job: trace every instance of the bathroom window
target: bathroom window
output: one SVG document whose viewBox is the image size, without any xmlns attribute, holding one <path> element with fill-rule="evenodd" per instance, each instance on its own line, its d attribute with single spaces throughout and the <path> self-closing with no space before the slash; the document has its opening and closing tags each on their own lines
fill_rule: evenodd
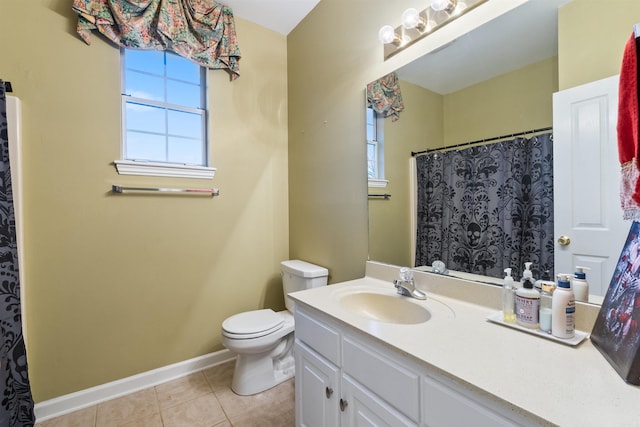
<svg viewBox="0 0 640 427">
<path fill-rule="evenodd" d="M 122 84 L 122 139 L 121 160 L 115 162 L 119 173 L 198 178 L 211 178 L 215 169 L 208 167 L 209 150 L 207 132 L 206 85 L 206 72 L 205 68 L 187 59 L 167 51 L 123 49 L 121 50 Z"/>
<path fill-rule="evenodd" d="M 366 112 L 367 155 L 367 168 L 369 187 L 385 187 L 388 182 L 384 178 L 384 155 L 383 120 L 371 107 L 367 107 Z"/>
</svg>

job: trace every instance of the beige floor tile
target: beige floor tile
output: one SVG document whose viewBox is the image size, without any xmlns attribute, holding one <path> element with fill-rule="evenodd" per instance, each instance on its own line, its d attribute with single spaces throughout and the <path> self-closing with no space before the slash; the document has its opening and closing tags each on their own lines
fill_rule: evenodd
<svg viewBox="0 0 640 427">
<path fill-rule="evenodd" d="M 219 390 L 216 394 L 223 409 L 234 426 L 236 426 L 235 420 L 248 414 L 267 414 L 276 412 L 280 413 L 280 408 L 294 409 L 294 395 L 293 378 L 273 388 L 257 394 L 249 396 L 241 396 L 237 395 L 229 388 Z"/>
<path fill-rule="evenodd" d="M 232 380 L 235 366 L 235 360 L 204 370 L 203 372 L 207 380 L 215 392 L 220 390 L 227 389 L 231 387 Z"/>
<path fill-rule="evenodd" d="M 220 405 L 212 391 L 208 394 L 167 408 L 162 408 L 162 418 L 164 423 L 164 427 L 210 427 L 228 421 Z"/>
<path fill-rule="evenodd" d="M 160 413 L 148 417 L 140 418 L 127 422 L 119 424 L 119 427 L 163 427 L 163 423 Z"/>
<path fill-rule="evenodd" d="M 189 401 L 213 392 L 202 372 L 198 372 L 160 385 L 155 387 L 160 408 L 168 408 L 184 402 Z"/>
<path fill-rule="evenodd" d="M 40 423 L 41 422 L 36 423 L 36 427 L 91 427 L 95 426 L 96 418 L 96 414 L 97 406 L 92 406 L 87 408 L 76 411 L 69 414 L 54 418 Z"/>
<path fill-rule="evenodd" d="M 294 380 L 292 379 L 264 392 L 251 396 L 239 396 L 232 392 L 231 385 L 235 363 L 232 361 L 185 377 L 60 417 L 36 424 L 37 427 L 252 427 L 286 427 L 293 426 L 295 421 L 294 396 Z"/>
<path fill-rule="evenodd" d="M 122 423 L 134 421 L 138 419 L 143 419 L 159 413 L 159 408 L 154 388 L 150 388 L 99 404 L 97 410 L 96 423 L 96 427 L 107 427 L 118 426 Z"/>
</svg>

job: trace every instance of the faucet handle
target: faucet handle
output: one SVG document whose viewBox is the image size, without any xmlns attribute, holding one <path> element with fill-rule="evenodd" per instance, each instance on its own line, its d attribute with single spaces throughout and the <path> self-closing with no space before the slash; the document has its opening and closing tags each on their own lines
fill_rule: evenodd
<svg viewBox="0 0 640 427">
<path fill-rule="evenodd" d="M 410 268 L 406 267 L 401 267 L 399 273 L 400 279 L 403 281 L 408 281 L 406 282 L 413 280 L 413 272 Z"/>
</svg>

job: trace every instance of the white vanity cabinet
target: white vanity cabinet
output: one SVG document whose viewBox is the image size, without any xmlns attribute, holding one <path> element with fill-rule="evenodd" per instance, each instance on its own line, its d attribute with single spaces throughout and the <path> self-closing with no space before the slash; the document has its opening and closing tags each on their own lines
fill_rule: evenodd
<svg viewBox="0 0 640 427">
<path fill-rule="evenodd" d="M 323 313 L 302 304 L 297 304 L 295 316 L 295 346 L 296 368 L 295 387 L 296 427 L 377 426 L 418 426 L 422 427 L 539 425 L 535 422 L 510 410 L 508 405 L 455 382 L 425 365 L 403 355 L 373 338 L 341 323 Z"/>
<path fill-rule="evenodd" d="M 383 359 L 366 345 L 341 331 L 338 325 L 320 315 L 296 306 L 296 338 L 295 347 L 296 369 L 295 385 L 296 389 L 296 425 L 301 427 L 374 426 L 418 426 L 419 410 L 418 397 L 419 377 L 405 369 L 394 366 L 396 362 Z M 399 410 L 410 408 L 412 420 Z M 411 382 L 415 389 L 415 393 L 403 387 Z M 382 397 L 372 390 L 382 387 Z M 409 406 L 405 402 L 411 402 Z"/>
</svg>

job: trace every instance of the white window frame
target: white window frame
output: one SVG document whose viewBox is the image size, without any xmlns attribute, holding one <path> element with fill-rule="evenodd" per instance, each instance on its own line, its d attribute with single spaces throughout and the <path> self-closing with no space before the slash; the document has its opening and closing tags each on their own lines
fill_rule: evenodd
<svg viewBox="0 0 640 427">
<path fill-rule="evenodd" d="M 217 169 L 209 166 L 209 157 L 210 147 L 207 129 L 208 118 L 207 97 L 207 74 L 205 70 L 201 81 L 203 109 L 186 107 L 158 101 L 134 97 L 125 93 L 125 82 L 126 66 L 124 58 L 124 48 L 121 48 L 121 105 L 122 123 L 121 150 L 120 159 L 113 161 L 118 173 L 124 175 L 158 176 L 162 177 L 183 178 L 212 179 Z M 126 103 L 135 103 L 148 106 L 159 107 L 172 110 L 193 113 L 201 115 L 203 142 L 202 146 L 205 165 L 186 164 L 167 162 L 158 162 L 136 159 L 125 159 L 127 126 L 126 125 Z"/>
<path fill-rule="evenodd" d="M 375 111 L 372 110 L 374 118 L 373 128 L 374 140 L 367 140 L 367 175 L 368 173 L 370 160 L 368 155 L 369 151 L 369 145 L 375 146 L 375 156 L 374 163 L 375 177 L 368 177 L 368 187 L 373 188 L 385 188 L 389 181 L 384 178 L 384 140 L 383 129 L 384 119 L 378 115 Z M 366 125 L 369 126 L 368 115 L 366 112 Z M 367 110 L 371 108 L 367 106 Z"/>
</svg>

